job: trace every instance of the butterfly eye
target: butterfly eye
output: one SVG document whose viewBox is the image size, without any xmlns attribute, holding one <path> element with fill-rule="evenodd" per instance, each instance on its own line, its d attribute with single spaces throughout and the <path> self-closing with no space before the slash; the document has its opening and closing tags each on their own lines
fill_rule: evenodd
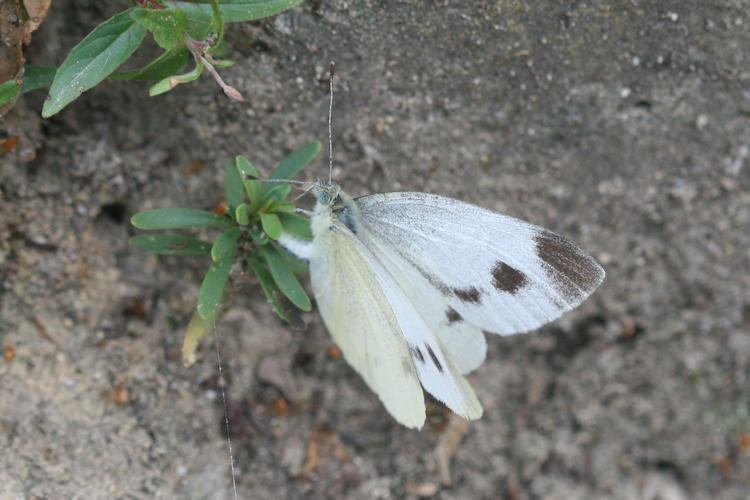
<svg viewBox="0 0 750 500">
<path fill-rule="evenodd" d="M 331 197 L 329 193 L 324 191 L 323 191 L 318 194 L 318 202 L 324 205 L 326 205 L 331 202 Z"/>
</svg>

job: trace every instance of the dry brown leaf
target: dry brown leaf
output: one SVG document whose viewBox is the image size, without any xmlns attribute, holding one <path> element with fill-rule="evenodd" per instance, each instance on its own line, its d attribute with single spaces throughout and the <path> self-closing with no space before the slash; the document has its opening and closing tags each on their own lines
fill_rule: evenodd
<svg viewBox="0 0 750 500">
<path fill-rule="evenodd" d="M 39 26 L 46 16 L 53 0 L 24 0 L 23 5 L 29 17 L 27 21 L 24 24 L 23 36 L 24 36 L 23 42 L 26 46 L 30 43 L 31 37 L 31 33 L 37 30 Z"/>
<path fill-rule="evenodd" d="M 445 430 L 440 436 L 439 440 L 434 452 L 438 463 L 442 484 L 448 486 L 451 484 L 450 470 L 450 460 L 457 447 L 466 431 L 468 424 L 468 420 L 461 418 L 453 413 Z"/>
</svg>

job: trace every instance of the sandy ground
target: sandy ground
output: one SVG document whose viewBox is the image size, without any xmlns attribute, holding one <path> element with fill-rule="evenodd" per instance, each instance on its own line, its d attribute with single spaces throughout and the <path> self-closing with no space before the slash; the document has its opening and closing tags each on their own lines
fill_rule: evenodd
<svg viewBox="0 0 750 500">
<path fill-rule="evenodd" d="M 7 358 L 0 361 L 0 498 L 233 498 L 214 348 L 204 343 L 197 366 L 183 369 L 179 348 L 207 262 L 200 258 L 157 258 L 129 247 L 129 217 L 140 210 L 166 206 L 214 207 L 221 201 L 223 162 L 242 152 L 265 173 L 291 151 L 309 140 L 325 140 L 327 107 L 326 62 L 336 59 L 339 78 L 335 108 L 336 179 L 353 195 L 383 191 L 418 190 L 453 196 L 548 227 L 577 241 L 607 267 L 607 282 L 580 309 L 530 335 L 489 339 L 488 360 L 470 379 L 486 411 L 483 419 L 469 424 L 451 462 L 452 485 L 443 485 L 435 448 L 451 434 L 442 407 L 431 404 L 427 426 L 418 433 L 398 426 L 344 361 L 328 356 L 332 343 L 315 310 L 286 325 L 273 316 L 254 279 L 237 272 L 217 329 L 227 378 L 232 443 L 240 498 L 621 498 L 626 499 L 749 498 L 750 477 L 750 2 L 746 1 L 460 2 L 387 4 L 312 1 L 270 20 L 233 26 L 227 31 L 231 57 L 237 64 L 222 73 L 248 100 L 243 105 L 228 101 L 208 77 L 158 98 L 148 98 L 145 83 L 105 82 L 48 121 L 39 117 L 44 92 L 26 95 L 2 122 L 3 136 L 20 135 L 20 146 L 0 158 L 0 340 Z M 57 0 L 27 53 L 32 62 L 55 65 L 96 24 L 117 11 L 117 4 Z M 304 174 L 310 179 L 326 173 L 325 153 Z"/>
</svg>

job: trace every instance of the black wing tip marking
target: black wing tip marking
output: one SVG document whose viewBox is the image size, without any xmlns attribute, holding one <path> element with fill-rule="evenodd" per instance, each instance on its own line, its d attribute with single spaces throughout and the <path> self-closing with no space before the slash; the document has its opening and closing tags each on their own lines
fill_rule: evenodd
<svg viewBox="0 0 750 500">
<path fill-rule="evenodd" d="M 497 261 L 494 266 L 491 272 L 493 278 L 492 283 L 495 289 L 514 295 L 529 284 L 529 280 L 524 273 L 501 261 Z"/>
<path fill-rule="evenodd" d="M 570 303 L 577 304 L 590 295 L 603 281 L 605 274 L 604 269 L 589 255 L 568 239 L 547 230 L 541 230 L 535 235 L 536 253 L 542 262 L 546 273 L 560 294 Z"/>
</svg>

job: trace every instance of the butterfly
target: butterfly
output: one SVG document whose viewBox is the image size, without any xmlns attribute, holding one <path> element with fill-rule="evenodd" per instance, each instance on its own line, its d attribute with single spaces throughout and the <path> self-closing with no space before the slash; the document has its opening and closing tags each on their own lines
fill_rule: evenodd
<svg viewBox="0 0 750 500">
<path fill-rule="evenodd" d="M 466 420 L 480 418 L 484 410 L 464 375 L 476 369 L 485 359 L 487 347 L 484 331 L 504 335 L 532 331 L 578 306 L 602 283 L 605 273 L 602 267 L 572 241 L 545 229 L 483 208 L 444 196 L 415 192 L 395 192 L 352 198 L 334 182 L 317 182 L 312 189 L 317 201 L 311 216 L 312 242 L 284 233 L 279 242 L 296 256 L 309 262 L 311 285 L 322 319 L 347 361 L 375 393 L 395 420 L 409 428 L 421 428 L 426 418 L 423 389 Z"/>
</svg>

